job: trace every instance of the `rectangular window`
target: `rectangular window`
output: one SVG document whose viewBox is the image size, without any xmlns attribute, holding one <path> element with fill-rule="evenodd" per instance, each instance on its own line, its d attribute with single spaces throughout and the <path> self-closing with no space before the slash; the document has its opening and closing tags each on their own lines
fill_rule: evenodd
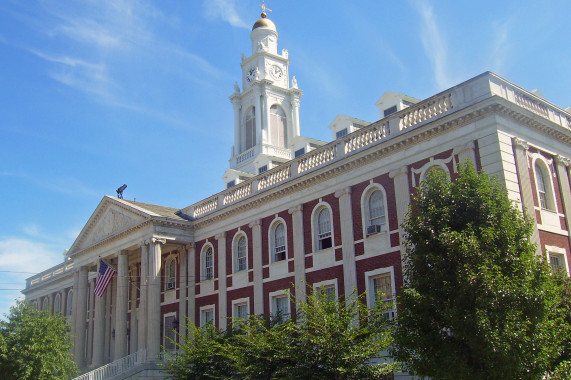
<svg viewBox="0 0 571 380">
<path fill-rule="evenodd" d="M 214 310 L 213 308 L 209 308 L 207 309 L 203 309 L 201 312 L 201 326 L 204 326 L 210 323 L 214 324 Z"/>
<path fill-rule="evenodd" d="M 175 349 L 176 347 L 172 340 L 175 340 L 176 336 L 175 331 L 175 326 L 174 322 L 176 319 L 176 315 L 172 315 L 168 316 L 165 316 L 164 319 L 163 345 L 166 350 L 171 351 Z"/>
<path fill-rule="evenodd" d="M 397 112 L 397 105 L 390 107 L 384 110 L 383 113 L 384 117 L 386 117 L 392 114 Z"/>
<path fill-rule="evenodd" d="M 248 308 L 248 304 L 246 302 L 242 303 L 236 304 L 234 306 L 234 310 L 233 314 L 234 318 L 238 318 L 243 319 L 247 318 L 249 314 Z"/>
<path fill-rule="evenodd" d="M 317 288 L 317 291 L 321 293 L 326 294 L 328 299 L 333 300 L 337 298 L 336 293 L 336 288 L 334 284 L 329 284 L 331 285 L 324 285 Z"/>
<path fill-rule="evenodd" d="M 394 319 L 396 312 L 394 308 L 394 292 L 392 284 L 392 276 L 390 272 L 381 274 L 369 277 L 369 289 L 370 305 L 374 305 L 377 300 L 377 296 L 380 294 L 382 297 L 382 302 L 390 303 L 391 307 L 385 314 L 387 319 Z"/>
<path fill-rule="evenodd" d="M 348 133 L 348 132 L 347 128 L 341 130 L 337 132 L 336 133 L 336 138 L 338 139 L 347 135 Z"/>
<path fill-rule="evenodd" d="M 233 180 L 227 183 L 227 188 L 231 188 L 231 187 L 235 186 L 235 180 Z"/>
<path fill-rule="evenodd" d="M 549 255 L 549 263 L 551 267 L 552 271 L 565 271 L 565 262 L 564 258 L 562 254 L 554 253 L 550 252 Z"/>
<path fill-rule="evenodd" d="M 301 148 L 301 149 L 296 150 L 294 154 L 295 159 L 296 158 L 304 154 L 305 154 L 305 148 Z"/>
<path fill-rule="evenodd" d="M 266 165 L 262 166 L 258 169 L 258 174 L 261 174 L 267 171 L 268 170 L 268 166 Z"/>
<path fill-rule="evenodd" d="M 282 321 L 288 320 L 290 316 L 289 307 L 289 300 L 287 295 L 283 294 L 277 295 L 272 297 L 271 305 L 272 307 L 272 317 L 273 317 Z"/>
</svg>

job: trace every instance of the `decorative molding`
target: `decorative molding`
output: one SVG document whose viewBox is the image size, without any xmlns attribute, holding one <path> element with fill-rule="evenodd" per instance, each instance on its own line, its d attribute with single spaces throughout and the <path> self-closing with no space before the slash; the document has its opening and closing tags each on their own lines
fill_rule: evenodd
<svg viewBox="0 0 571 380">
<path fill-rule="evenodd" d="M 525 150 L 529 150 L 529 146 L 527 142 L 517 137 L 513 137 L 512 140 L 513 145 L 517 147 L 519 147 Z"/>
<path fill-rule="evenodd" d="M 555 158 L 555 163 L 557 164 L 561 164 L 567 168 L 570 168 L 571 166 L 571 159 L 560 155 L 556 155 Z"/>
<path fill-rule="evenodd" d="M 249 227 L 252 228 L 258 227 L 262 225 L 261 224 L 262 220 L 260 219 L 258 219 L 254 221 L 250 223 L 249 222 Z"/>
<path fill-rule="evenodd" d="M 289 209 L 288 212 L 288 213 L 293 215 L 293 214 L 304 211 L 303 210 L 303 205 L 302 204 L 295 206 Z"/>
<path fill-rule="evenodd" d="M 400 168 L 389 172 L 389 178 L 395 178 L 395 177 L 408 174 L 408 166 L 406 165 Z"/>
<path fill-rule="evenodd" d="M 152 243 L 166 244 L 167 239 L 166 238 L 156 237 L 152 237 L 151 240 Z"/>
<path fill-rule="evenodd" d="M 334 194 L 336 198 L 340 198 L 345 195 L 350 195 L 352 191 L 352 190 L 350 186 L 344 188 L 343 189 L 337 190 Z"/>
</svg>

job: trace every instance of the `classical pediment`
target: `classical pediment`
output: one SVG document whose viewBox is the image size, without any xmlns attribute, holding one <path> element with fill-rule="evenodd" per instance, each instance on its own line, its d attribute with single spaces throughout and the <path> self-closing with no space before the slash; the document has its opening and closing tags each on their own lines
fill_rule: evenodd
<svg viewBox="0 0 571 380">
<path fill-rule="evenodd" d="M 101 202 L 77 238 L 70 250 L 71 255 L 79 251 L 94 245 L 102 241 L 127 230 L 132 227 L 150 219 L 152 215 L 147 215 L 138 208 L 131 206 L 125 202 L 109 197 L 105 197 Z"/>
</svg>

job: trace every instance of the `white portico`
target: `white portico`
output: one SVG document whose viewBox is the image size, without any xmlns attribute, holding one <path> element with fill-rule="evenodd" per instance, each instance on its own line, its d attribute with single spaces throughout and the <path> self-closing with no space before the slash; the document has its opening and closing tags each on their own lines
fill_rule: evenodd
<svg viewBox="0 0 571 380">
<path fill-rule="evenodd" d="M 187 260 L 187 255 L 193 255 L 192 241 L 193 235 L 190 222 L 171 208 L 145 204 L 106 196 L 100 203 L 68 253 L 74 263 L 73 284 L 72 288 L 74 296 L 73 311 L 71 318 L 76 362 L 83 368 L 93 368 L 140 350 L 145 350 L 148 360 L 156 359 L 164 342 L 163 322 L 164 308 L 173 310 L 171 321 L 189 313 L 186 302 L 190 283 L 186 263 L 192 264 L 193 260 Z M 101 298 L 93 294 L 97 269 L 101 259 L 113 266 L 118 272 Z M 178 278 L 175 270 L 180 266 Z M 174 259 L 174 266 L 169 265 Z M 166 262 L 169 268 L 163 267 Z"/>
</svg>

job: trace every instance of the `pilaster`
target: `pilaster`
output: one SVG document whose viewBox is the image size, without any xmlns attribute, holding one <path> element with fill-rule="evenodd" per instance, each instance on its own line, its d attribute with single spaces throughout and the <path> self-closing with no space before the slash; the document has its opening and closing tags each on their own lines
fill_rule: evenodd
<svg viewBox="0 0 571 380">
<path fill-rule="evenodd" d="M 253 271 L 254 301 L 254 314 L 257 315 L 263 314 L 264 310 L 263 283 L 262 260 L 262 243 L 261 220 L 256 220 L 248 225 L 252 230 L 252 248 L 253 250 L 252 255 L 253 261 L 252 265 Z"/>
<path fill-rule="evenodd" d="M 178 317 L 179 325 L 178 330 L 181 341 L 185 339 L 186 333 L 186 329 L 182 328 L 185 322 L 185 317 L 187 313 L 187 298 L 188 280 L 187 269 L 188 251 L 186 246 L 182 246 L 181 251 L 179 255 L 179 261 L 178 265 L 179 271 L 179 308 Z"/>
<path fill-rule="evenodd" d="M 306 302 L 305 285 L 305 252 L 304 245 L 303 222 L 303 207 L 301 204 L 289 209 L 288 213 L 292 215 L 293 237 L 294 268 L 295 288 L 295 297 L 298 302 Z"/>
<path fill-rule="evenodd" d="M 524 213 L 534 221 L 533 226 L 533 230 L 531 238 L 531 242 L 536 245 L 536 254 L 541 255 L 541 249 L 539 237 L 539 232 L 537 226 L 537 218 L 535 214 L 535 210 L 532 193 L 533 189 L 531 183 L 529 172 L 529 161 L 527 156 L 527 152 L 529 148 L 527 142 L 516 137 L 515 136 L 512 140 L 517 171 L 522 202 L 524 210 Z"/>
<path fill-rule="evenodd" d="M 196 288 L 196 279 L 195 275 L 196 271 L 195 265 L 196 253 L 195 243 L 190 243 L 186 245 L 187 256 L 188 254 L 187 263 L 188 289 L 187 294 L 188 299 L 187 306 L 187 315 L 191 322 L 197 323 L 195 316 L 196 312 L 195 308 Z"/>
<path fill-rule="evenodd" d="M 218 273 L 218 288 L 219 300 L 218 304 L 219 314 L 219 327 L 222 329 L 226 329 L 227 325 L 227 284 L 226 261 L 226 232 L 223 232 L 215 236 L 215 238 L 218 242 L 218 248 L 217 246 L 218 256 L 218 261 L 217 265 Z"/>
<path fill-rule="evenodd" d="M 571 247 L 571 195 L 570 182 L 569 171 L 571 167 L 571 159 L 564 157 L 558 154 L 555 158 L 555 162 L 559 185 L 559 188 L 563 205 L 563 211 L 565 215 L 565 218 L 567 229 L 570 233 L 568 237 Z"/>
<path fill-rule="evenodd" d="M 406 261 L 406 248 L 404 244 L 405 239 L 404 232 L 401 226 L 405 219 L 411 201 L 410 197 L 408 167 L 404 166 L 399 169 L 390 172 L 389 177 L 393 179 L 395 191 L 395 199 L 397 215 L 398 228 L 399 232 L 400 252 L 402 267 L 403 268 Z"/>
<path fill-rule="evenodd" d="M 335 192 L 335 196 L 339 199 L 339 211 L 342 216 L 341 221 L 342 251 L 343 255 L 344 290 L 346 302 L 349 303 L 353 301 L 352 297 L 357 286 L 354 242 L 353 221 L 351 195 L 352 190 L 349 186 Z"/>
<path fill-rule="evenodd" d="M 103 364 L 104 352 L 105 311 L 105 294 L 101 297 L 95 297 L 94 335 L 93 342 L 93 346 L 92 367 L 96 368 Z M 99 270 L 99 262 L 97 268 Z"/>
</svg>

